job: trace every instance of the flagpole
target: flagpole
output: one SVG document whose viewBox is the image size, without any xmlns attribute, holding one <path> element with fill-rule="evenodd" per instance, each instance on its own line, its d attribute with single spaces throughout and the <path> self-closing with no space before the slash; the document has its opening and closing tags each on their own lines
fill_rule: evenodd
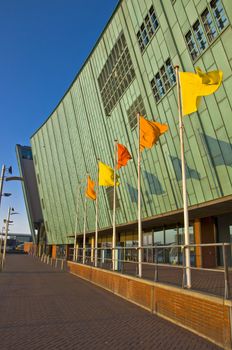
<svg viewBox="0 0 232 350">
<path fill-rule="evenodd" d="M 140 141 L 140 113 L 137 114 L 138 134 L 138 277 L 142 277 L 142 234 L 141 215 L 141 160 Z"/>
<path fill-rule="evenodd" d="M 86 248 L 86 227 L 87 211 L 87 199 L 86 194 L 85 192 L 85 196 L 84 211 L 84 219 L 83 236 L 83 264 L 85 264 Z M 87 182 L 88 174 L 86 174 L 86 187 L 87 189 Z M 85 190 L 86 193 L 86 189 Z"/>
<path fill-rule="evenodd" d="M 177 83 L 178 108 L 179 116 L 180 143 L 181 149 L 181 157 L 182 179 L 182 193 L 183 197 L 184 219 L 184 228 L 185 242 L 185 246 L 187 246 L 185 249 L 185 256 L 186 278 L 186 286 L 187 288 L 191 288 L 191 273 L 190 250 L 189 246 L 190 242 L 189 232 L 189 228 L 188 205 L 187 193 L 186 178 L 186 172 L 184 152 L 184 130 L 182 110 L 181 95 L 181 90 L 179 74 L 179 66 L 175 66 L 176 79 Z M 191 90 L 189 93 L 191 94 Z"/>
<path fill-rule="evenodd" d="M 95 260 L 95 267 L 97 267 L 98 263 L 97 258 L 98 260 L 98 202 L 99 184 L 99 159 L 97 159 L 97 173 L 96 190 L 96 199 L 95 204 L 96 208 L 95 213 Z"/>
<path fill-rule="evenodd" d="M 117 154 L 118 142 L 119 141 L 115 140 L 114 147 L 114 177 L 113 202 L 113 227 L 112 246 L 112 255 L 113 267 L 113 271 L 117 270 L 116 253 L 116 212 L 116 180 L 117 162 Z"/>
<path fill-rule="evenodd" d="M 74 235 L 75 233 L 74 242 L 74 248 L 73 261 L 76 261 L 77 259 L 77 231 L 78 221 L 79 205 L 79 184 L 77 185 L 76 202 L 76 211 L 75 226 L 75 230 Z"/>
</svg>

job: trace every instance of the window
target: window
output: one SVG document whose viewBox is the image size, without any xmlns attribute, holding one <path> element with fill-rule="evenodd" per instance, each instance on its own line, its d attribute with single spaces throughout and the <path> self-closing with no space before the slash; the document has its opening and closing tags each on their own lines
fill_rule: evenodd
<svg viewBox="0 0 232 350">
<path fill-rule="evenodd" d="M 160 97 L 164 96 L 165 92 L 162 80 L 161 81 L 160 73 L 157 73 L 155 76 L 156 85 L 158 89 L 159 97 L 162 98 Z"/>
<path fill-rule="evenodd" d="M 199 51 L 196 44 L 195 38 L 194 38 L 192 33 L 191 30 L 185 35 L 185 36 L 187 43 L 188 48 L 191 56 L 194 61 L 198 56 L 199 54 Z"/>
<path fill-rule="evenodd" d="M 203 12 L 201 16 L 203 24 L 207 37 L 210 43 L 211 42 L 212 42 L 218 34 L 212 18 L 211 14 L 208 9 L 207 7 L 204 12 Z"/>
<path fill-rule="evenodd" d="M 166 94 L 169 89 L 175 84 L 176 80 L 175 74 L 172 63 L 170 59 L 169 59 L 164 63 L 166 64 L 162 66 L 160 70 L 151 81 L 151 86 L 155 100 L 158 103 L 162 97 Z"/>
<path fill-rule="evenodd" d="M 108 202 L 110 209 L 111 210 L 113 210 L 113 201 L 114 187 L 109 187 L 105 189 L 107 190 L 106 191 Z M 116 209 L 120 208 L 119 200 L 117 194 L 117 188 L 116 190 Z"/>
<path fill-rule="evenodd" d="M 141 36 L 145 47 L 148 43 L 149 41 L 149 40 L 147 31 L 144 24 L 142 24 L 141 29 Z"/>
<path fill-rule="evenodd" d="M 154 29 L 155 30 L 158 28 L 159 24 L 156 16 L 154 10 L 153 6 L 152 6 L 149 11 L 150 18 Z"/>
<path fill-rule="evenodd" d="M 197 20 L 193 26 L 193 30 L 195 34 L 195 37 L 197 41 L 200 52 L 204 51 L 208 45 L 204 32 L 199 20 Z"/>
<path fill-rule="evenodd" d="M 106 62 L 98 78 L 98 83 L 101 95 L 105 113 L 109 116 L 111 112 L 129 85 L 135 77 L 135 73 L 127 44 L 123 33 L 121 33 Z"/>
<path fill-rule="evenodd" d="M 166 62 L 166 69 L 170 83 L 172 84 L 170 85 L 174 85 L 176 82 L 176 77 L 174 69 L 172 63 L 170 59 L 169 58 Z"/>
<path fill-rule="evenodd" d="M 226 26 L 228 24 L 228 20 L 226 16 L 225 11 L 221 2 L 221 0 L 214 0 L 212 1 L 211 1 L 210 5 L 213 12 L 213 14 L 215 18 L 219 31 L 223 30 Z"/>
<path fill-rule="evenodd" d="M 138 41 L 141 52 L 143 52 L 148 44 L 150 40 L 154 34 L 159 25 L 154 9 L 154 7 L 152 6 L 146 16 L 141 26 L 140 25 L 140 30 L 138 31 L 137 36 Z"/>
<path fill-rule="evenodd" d="M 171 86 L 169 81 L 165 67 L 166 66 L 162 66 L 160 70 L 161 74 L 161 78 L 164 84 L 165 89 L 168 90 L 169 90 Z"/>
<path fill-rule="evenodd" d="M 185 36 L 189 52 L 193 61 L 195 61 L 198 57 L 217 37 L 220 33 L 229 23 L 228 19 L 226 16 L 225 11 L 221 2 L 221 0 L 213 0 L 210 2 L 210 6 L 206 7 L 202 14 L 200 19 L 196 21 L 192 28 L 188 32 Z"/>
<path fill-rule="evenodd" d="M 21 149 L 22 159 L 25 159 L 32 160 L 32 153 L 31 148 L 24 148 L 22 147 Z"/>
<path fill-rule="evenodd" d="M 145 115 L 146 113 L 143 101 L 141 95 L 139 95 L 128 110 L 127 111 L 128 118 L 130 126 L 130 127 L 133 131 L 137 125 L 137 114 L 140 113 L 140 115 Z"/>
</svg>

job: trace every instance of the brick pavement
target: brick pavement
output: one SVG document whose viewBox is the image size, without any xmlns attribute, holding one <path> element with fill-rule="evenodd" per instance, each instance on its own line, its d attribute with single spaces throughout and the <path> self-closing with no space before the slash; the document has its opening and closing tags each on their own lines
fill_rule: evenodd
<svg viewBox="0 0 232 350">
<path fill-rule="evenodd" d="M 21 255 L 8 255 L 5 272 L 0 273 L 0 350 L 7 350 L 15 349 L 20 350 L 63 349 L 67 350 L 72 349 L 111 349 L 143 349 L 176 349 L 180 350 L 195 349 L 219 349 L 218 347 L 190 332 L 150 313 L 100 288 L 67 273 L 51 267 L 29 256 Z"/>
</svg>

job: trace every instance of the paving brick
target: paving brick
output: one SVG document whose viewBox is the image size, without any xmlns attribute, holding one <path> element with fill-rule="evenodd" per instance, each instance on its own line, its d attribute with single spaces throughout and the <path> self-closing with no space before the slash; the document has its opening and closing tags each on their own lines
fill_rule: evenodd
<svg viewBox="0 0 232 350">
<path fill-rule="evenodd" d="M 19 350 L 64 349 L 102 349 L 165 349 L 202 349 L 219 349 L 218 347 L 190 332 L 152 314 L 98 287 L 67 273 L 54 268 L 28 256 L 22 255 L 8 255 L 7 259 L 6 268 L 0 275 L 0 298 L 1 302 L 0 323 L 0 350 L 6 350 L 15 349 Z"/>
</svg>

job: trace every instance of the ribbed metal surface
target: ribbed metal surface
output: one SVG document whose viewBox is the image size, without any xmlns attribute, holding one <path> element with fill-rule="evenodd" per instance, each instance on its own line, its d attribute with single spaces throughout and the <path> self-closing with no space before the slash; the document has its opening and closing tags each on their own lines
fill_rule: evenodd
<svg viewBox="0 0 232 350">
<path fill-rule="evenodd" d="M 217 92 L 203 100 L 199 111 L 184 119 L 186 138 L 185 147 L 189 204 L 193 205 L 232 194 L 232 124 L 231 120 L 232 58 L 231 42 L 232 32 L 230 23 L 194 64 L 192 61 L 185 42 L 185 35 L 206 7 L 208 1 L 177 0 L 173 9 L 170 1 L 149 0 L 139 1 L 125 0 L 117 10 L 99 42 L 74 83 L 50 118 L 31 138 L 33 154 L 37 157 L 36 172 L 40 175 L 39 193 L 45 204 L 43 214 L 48 226 L 48 242 L 57 244 L 72 242 L 67 236 L 74 234 L 76 190 L 79 180 L 81 189 L 80 216 L 78 226 L 79 234 L 83 229 L 83 207 L 85 176 L 87 171 L 94 180 L 97 174 L 97 157 L 113 167 L 114 139 L 127 146 L 135 160 L 129 162 L 128 166 L 120 170 L 120 185 L 117 191 L 121 207 L 117 211 L 117 223 L 121 224 L 136 220 L 137 172 L 136 167 L 137 129 L 131 130 L 127 112 L 138 96 L 142 97 L 147 117 L 169 125 L 169 132 L 162 136 L 157 146 L 143 152 L 142 161 L 142 217 L 147 217 L 177 209 L 182 207 L 181 192 L 181 179 L 176 91 L 175 84 L 169 91 L 156 105 L 150 82 L 169 57 L 174 64 L 179 64 L 181 70 L 193 72 L 194 66 L 200 66 L 202 70 L 222 69 L 224 73 L 223 84 Z M 127 89 L 108 117 L 105 114 L 98 85 L 98 78 L 119 35 L 123 30 L 134 68 L 136 77 Z M 141 55 L 136 34 L 153 2 L 159 25 L 149 44 Z M 99 229 L 111 226 L 111 213 L 104 188 L 99 189 Z M 88 199 L 88 208 L 87 231 L 95 231 L 95 212 L 94 203 Z M 231 2 L 224 0 L 223 4 L 230 22 L 232 18 Z"/>
</svg>

